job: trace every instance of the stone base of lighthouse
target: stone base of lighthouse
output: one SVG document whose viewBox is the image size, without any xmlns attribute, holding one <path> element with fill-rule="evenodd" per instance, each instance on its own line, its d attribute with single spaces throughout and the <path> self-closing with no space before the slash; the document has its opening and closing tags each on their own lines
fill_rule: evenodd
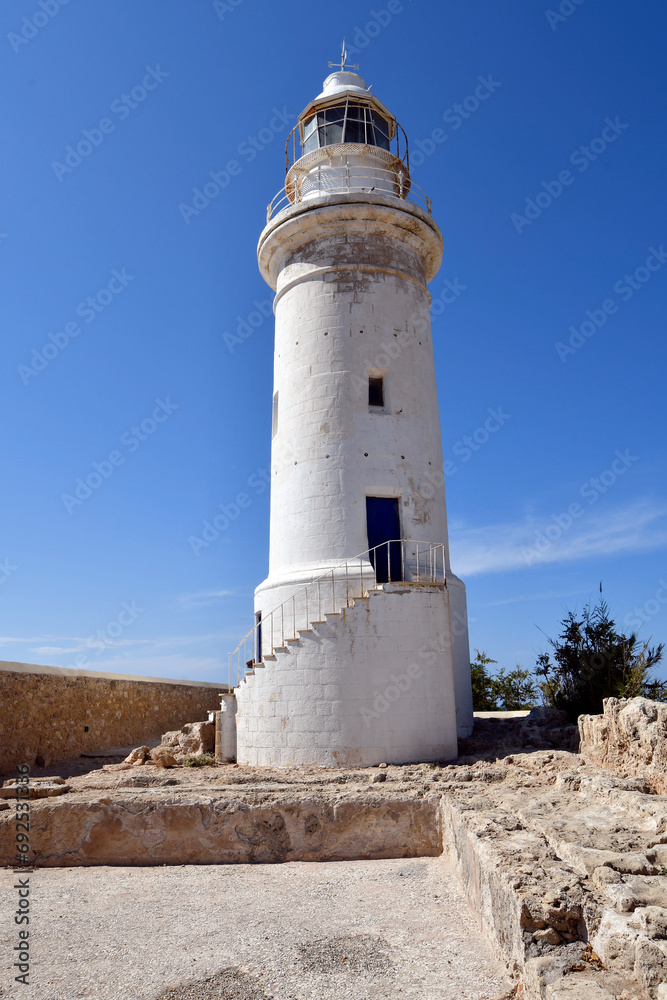
<svg viewBox="0 0 667 1000">
<path fill-rule="evenodd" d="M 457 756 L 457 729 L 449 588 L 441 585 L 398 584 L 384 584 L 336 613 L 327 614 L 266 658 L 236 689 L 237 760 L 241 763 L 279 766 L 312 765 L 343 767 L 453 759 Z"/>
</svg>

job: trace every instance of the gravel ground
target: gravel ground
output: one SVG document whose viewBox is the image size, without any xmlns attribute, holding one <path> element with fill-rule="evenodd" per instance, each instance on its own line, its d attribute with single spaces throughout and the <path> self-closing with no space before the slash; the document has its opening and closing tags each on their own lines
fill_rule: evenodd
<svg viewBox="0 0 667 1000">
<path fill-rule="evenodd" d="M 0 871 L 0 996 L 31 1000 L 299 1000 L 497 1000 L 508 995 L 511 985 L 478 929 L 453 872 L 442 858 L 262 865 L 41 869 L 31 874 L 31 986 L 13 983 L 10 956 L 17 939 L 13 916 L 16 905 L 15 877 L 8 870 Z"/>
</svg>

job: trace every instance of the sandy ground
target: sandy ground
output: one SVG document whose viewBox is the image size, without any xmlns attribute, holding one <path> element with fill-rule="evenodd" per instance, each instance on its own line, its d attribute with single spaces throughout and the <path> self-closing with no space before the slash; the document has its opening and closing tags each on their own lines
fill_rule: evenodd
<svg viewBox="0 0 667 1000">
<path fill-rule="evenodd" d="M 0 996 L 31 1000 L 67 1000 L 89 996 L 103 1000 L 250 1000 L 390 1000 L 495 1000 L 508 995 L 511 984 L 479 931 L 453 872 L 441 857 L 419 859 L 260 865 L 42 869 L 31 874 L 31 986 L 13 983 L 10 967 L 12 947 L 17 941 L 13 920 L 15 905 L 14 876 L 7 870 L 0 872 Z"/>
</svg>

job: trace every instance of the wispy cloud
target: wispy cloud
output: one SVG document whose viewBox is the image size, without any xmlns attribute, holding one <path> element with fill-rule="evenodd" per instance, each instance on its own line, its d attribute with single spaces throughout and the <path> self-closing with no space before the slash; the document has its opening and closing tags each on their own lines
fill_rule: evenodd
<svg viewBox="0 0 667 1000">
<path fill-rule="evenodd" d="M 516 523 L 507 522 L 476 527 L 451 525 L 452 563 L 458 575 L 464 576 L 526 568 L 546 563 L 567 562 L 589 558 L 656 550 L 667 545 L 667 509 L 649 500 L 642 500 L 627 506 L 602 513 L 585 513 L 580 520 L 572 520 L 568 527 L 559 527 L 554 516 L 541 519 L 527 517 Z"/>
<path fill-rule="evenodd" d="M 126 649 L 136 650 L 136 655 L 141 655 L 142 651 L 155 651 L 199 646 L 206 643 L 220 643 L 221 647 L 230 641 L 236 639 L 239 627 L 235 629 L 202 635 L 171 635 L 160 637 L 103 639 L 103 649 L 109 654 Z M 80 653 L 85 653 L 96 658 L 101 644 L 92 645 L 95 635 L 86 637 L 60 636 L 0 637 L 0 650 L 3 645 L 17 644 L 29 647 L 25 652 L 41 656 L 68 656 Z"/>
<path fill-rule="evenodd" d="M 238 596 L 234 590 L 213 590 L 181 595 L 177 599 L 177 605 L 178 609 L 184 611 L 213 605 L 229 597 Z"/>
</svg>

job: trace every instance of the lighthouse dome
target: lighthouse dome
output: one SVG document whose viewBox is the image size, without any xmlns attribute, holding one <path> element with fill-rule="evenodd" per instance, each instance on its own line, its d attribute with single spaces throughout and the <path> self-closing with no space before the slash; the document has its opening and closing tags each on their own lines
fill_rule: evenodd
<svg viewBox="0 0 667 1000">
<path fill-rule="evenodd" d="M 367 94 L 369 91 L 363 78 L 358 74 L 354 72 L 345 70 L 336 70 L 327 77 L 323 83 L 323 90 L 317 99 L 327 98 L 333 96 L 338 93 L 348 91 L 355 91 Z"/>
</svg>

